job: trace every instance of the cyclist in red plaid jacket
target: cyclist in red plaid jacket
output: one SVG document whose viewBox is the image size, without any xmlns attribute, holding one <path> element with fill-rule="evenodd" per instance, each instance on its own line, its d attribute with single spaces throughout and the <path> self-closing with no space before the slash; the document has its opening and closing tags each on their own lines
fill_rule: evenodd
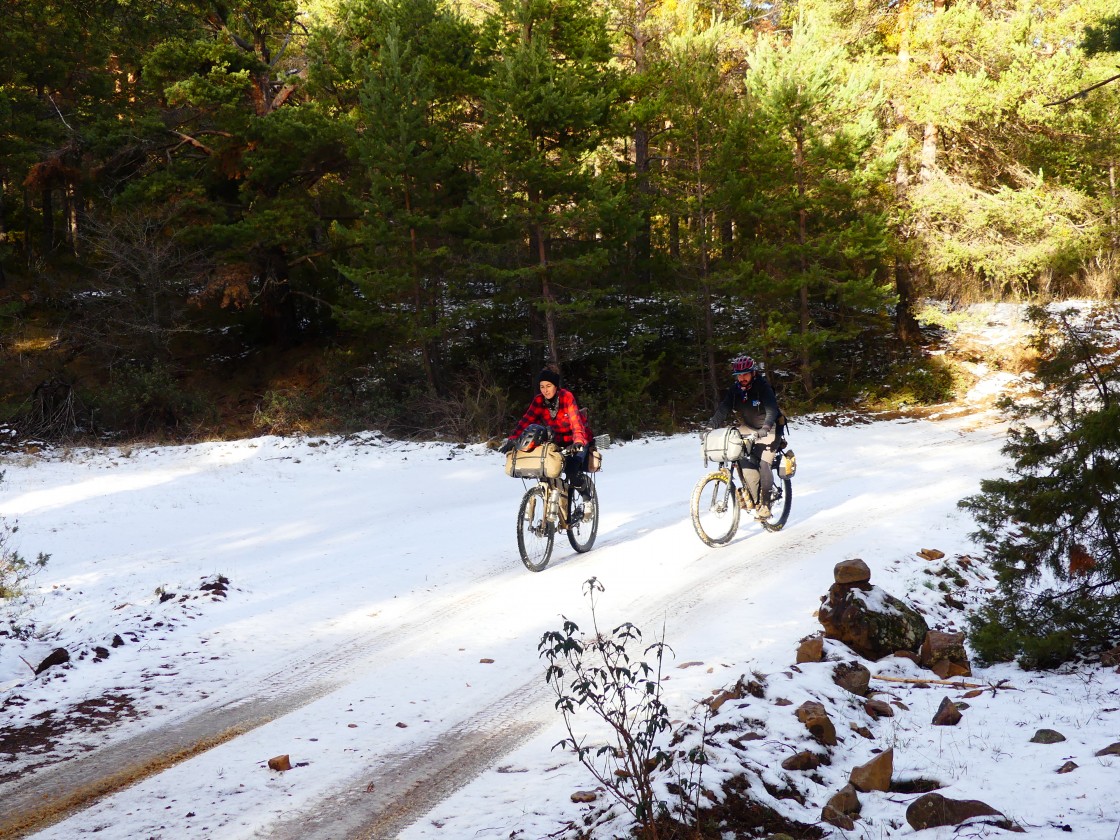
<svg viewBox="0 0 1120 840">
<path fill-rule="evenodd" d="M 540 392 L 534 397 L 520 422 L 499 449 L 503 453 L 512 448 L 523 431 L 530 425 L 536 423 L 546 426 L 552 430 L 555 442 L 562 447 L 574 446 L 574 452 L 566 461 L 565 468 L 573 487 L 579 489 L 583 486 L 584 472 L 590 442 L 587 430 L 574 396 L 571 392 L 559 387 L 560 375 L 549 367 L 540 372 L 539 383 Z"/>
</svg>

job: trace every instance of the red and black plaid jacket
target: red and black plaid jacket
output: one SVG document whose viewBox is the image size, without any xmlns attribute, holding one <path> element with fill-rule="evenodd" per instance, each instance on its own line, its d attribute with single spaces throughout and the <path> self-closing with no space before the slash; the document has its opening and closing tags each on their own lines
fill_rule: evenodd
<svg viewBox="0 0 1120 840">
<path fill-rule="evenodd" d="M 553 432 L 555 440 L 561 447 L 573 444 L 586 446 L 590 443 L 586 429 L 573 394 L 566 389 L 558 389 L 556 397 L 558 406 L 554 417 L 542 394 L 538 393 L 532 401 L 522 419 L 510 436 L 510 440 L 516 440 L 529 425 L 536 423 L 549 427 Z"/>
</svg>

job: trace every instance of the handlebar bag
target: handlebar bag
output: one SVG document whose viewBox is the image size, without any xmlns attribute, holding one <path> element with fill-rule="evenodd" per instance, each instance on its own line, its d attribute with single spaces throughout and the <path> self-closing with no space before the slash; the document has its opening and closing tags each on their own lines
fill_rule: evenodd
<svg viewBox="0 0 1120 840">
<path fill-rule="evenodd" d="M 742 457 L 745 446 L 743 438 L 738 428 L 732 427 L 713 429 L 705 437 L 703 445 L 703 453 L 706 460 L 721 462 L 735 461 Z"/>
<path fill-rule="evenodd" d="M 505 471 L 508 476 L 522 478 L 558 478 L 563 470 L 564 460 L 559 448 L 554 443 L 545 443 L 528 452 L 524 452 L 516 448 L 507 453 Z"/>
</svg>

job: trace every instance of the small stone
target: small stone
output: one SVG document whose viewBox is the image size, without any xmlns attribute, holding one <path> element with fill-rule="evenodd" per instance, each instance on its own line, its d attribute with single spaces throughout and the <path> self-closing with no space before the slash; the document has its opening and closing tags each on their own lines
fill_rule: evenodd
<svg viewBox="0 0 1120 840">
<path fill-rule="evenodd" d="M 933 725 L 942 726 L 952 726 L 958 724 L 962 718 L 962 714 L 956 704 L 950 698 L 944 697 L 932 720 Z"/>
<path fill-rule="evenodd" d="M 291 769 L 292 765 L 291 764 L 289 754 L 285 754 L 268 759 L 268 768 L 275 771 L 283 772 Z"/>
<path fill-rule="evenodd" d="M 1069 773 L 1078 768 L 1079 765 L 1072 761 L 1066 761 L 1057 771 L 1057 773 L 1062 774 Z"/>
<path fill-rule="evenodd" d="M 827 746 L 835 746 L 837 742 L 835 728 L 823 705 L 814 701 L 806 701 L 796 711 L 797 719 L 801 721 L 817 741 Z"/>
<path fill-rule="evenodd" d="M 1120 756 L 1120 742 L 1116 742 L 1105 748 L 1095 753 L 1095 756 L 1099 757 L 1110 756 Z"/>
<path fill-rule="evenodd" d="M 38 675 L 50 668 L 59 665 L 69 662 L 70 658 L 69 652 L 64 648 L 59 647 L 54 649 L 43 659 L 35 670 L 35 674 Z"/>
<path fill-rule="evenodd" d="M 874 719 L 878 719 L 882 717 L 894 717 L 894 712 L 889 703 L 876 699 L 869 699 L 864 704 L 864 709 L 866 713 Z"/>
<path fill-rule="evenodd" d="M 822 758 L 813 752 L 805 750 L 794 754 L 783 760 L 781 766 L 788 771 L 808 771 L 817 769 L 822 763 Z"/>
<path fill-rule="evenodd" d="M 596 801 L 598 795 L 593 791 L 576 791 L 571 794 L 570 798 L 573 803 L 588 803 Z"/>
<path fill-rule="evenodd" d="M 938 560 L 945 556 L 944 552 L 937 549 L 927 548 L 923 548 L 917 552 L 918 556 L 930 561 Z"/>
<path fill-rule="evenodd" d="M 1038 730 L 1030 740 L 1031 743 L 1052 744 L 1061 742 L 1066 740 L 1066 737 L 1056 730 L 1043 728 Z"/>
<path fill-rule="evenodd" d="M 864 666 L 855 661 L 847 663 L 840 663 L 833 668 L 832 682 L 849 692 L 863 698 L 868 693 L 870 681 L 870 671 Z"/>
</svg>

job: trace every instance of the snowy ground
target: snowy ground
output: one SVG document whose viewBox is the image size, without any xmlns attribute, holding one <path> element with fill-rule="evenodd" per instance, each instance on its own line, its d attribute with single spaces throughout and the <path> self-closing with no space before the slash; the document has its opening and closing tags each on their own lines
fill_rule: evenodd
<svg viewBox="0 0 1120 840">
<path fill-rule="evenodd" d="M 572 803 L 571 794 L 595 785 L 571 756 L 551 748 L 564 734 L 536 648 L 543 632 L 560 628 L 562 615 L 591 626 L 583 583 L 594 576 L 606 587 L 596 607 L 605 627 L 632 620 L 650 639 L 662 633 L 675 654 L 664 684 L 675 721 L 698 720 L 698 703 L 740 679 L 764 676 L 765 692 L 721 707 L 704 785 L 744 771 L 773 789 L 792 784 L 804 800 L 774 798 L 757 784 L 758 796 L 792 820 L 818 824 L 823 803 L 845 783 L 850 769 L 893 746 L 896 778 L 936 779 L 945 797 L 983 800 L 1037 837 L 1120 838 L 1120 757 L 1094 754 L 1120 740 L 1120 673 L 1096 665 L 1063 674 L 1031 675 L 1008 666 L 975 670 L 971 684 L 1010 687 L 980 692 L 871 680 L 883 699 L 897 701 L 895 717 L 872 721 L 852 695 L 833 685 L 828 663 L 791 667 L 799 639 L 820 630 L 815 613 L 838 561 L 859 556 L 871 567 L 873 583 L 923 609 L 932 627 L 961 630 L 964 614 L 945 605 L 944 572 L 964 574 L 952 597 L 973 604 L 991 582 L 958 558 L 979 555 L 957 501 L 1003 469 L 1002 428 L 989 417 L 954 417 L 834 426 L 817 417 L 794 424 L 789 441 L 799 456 L 792 515 L 784 532 L 768 534 L 746 520 L 730 546 L 710 549 L 695 536 L 687 511 L 691 487 L 704 471 L 694 437 L 647 439 L 609 449 L 598 484 L 603 514 L 595 549 L 578 556 L 560 541 L 548 570 L 532 575 L 518 560 L 513 523 L 522 482 L 504 477 L 500 457 L 482 447 L 392 442 L 373 434 L 347 440 L 270 438 L 169 448 L 64 452 L 4 458 L 0 516 L 20 524 L 16 547 L 25 555 L 52 554 L 20 622 L 38 631 L 30 642 L 0 636 L 0 837 L 14 836 L 26 815 L 104 794 L 91 805 L 33 834 L 38 840 L 164 838 L 574 838 L 566 826 L 597 822 L 594 837 L 623 836 L 626 823 L 604 817 L 605 792 L 590 804 Z M 848 834 L 821 823 L 834 837 L 982 837 L 1005 833 L 988 825 L 912 831 L 903 814 L 917 794 L 862 793 L 863 816 Z M 782 758 L 813 745 L 791 711 L 807 699 L 826 701 L 842 741 L 815 777 L 779 769 Z M 883 676 L 931 677 L 910 663 L 892 658 L 865 666 Z M 945 696 L 967 704 L 956 727 L 929 725 Z M 72 660 L 34 677 L 31 668 L 58 646 L 69 650 Z M 1038 728 L 1058 729 L 1067 740 L 1050 746 L 1030 742 Z M 267 759 L 289 754 L 292 770 L 270 771 Z M 938 563 L 916 555 L 924 547 L 946 553 Z M 760 737 L 727 742 L 751 727 Z M 830 655 L 858 659 L 830 643 Z"/>
</svg>

